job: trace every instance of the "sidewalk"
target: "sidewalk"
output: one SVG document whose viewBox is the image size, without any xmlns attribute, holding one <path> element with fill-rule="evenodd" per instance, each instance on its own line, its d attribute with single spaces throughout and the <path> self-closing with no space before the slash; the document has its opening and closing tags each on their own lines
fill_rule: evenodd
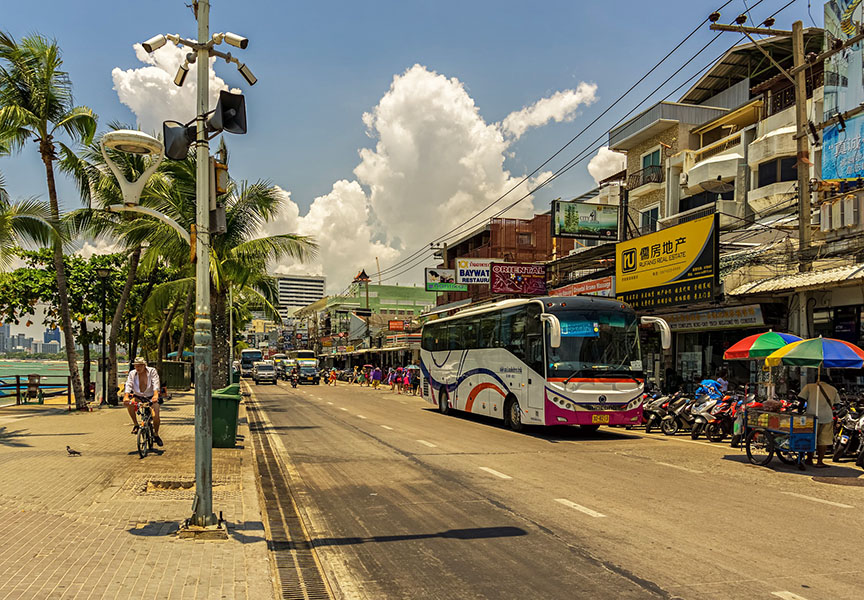
<svg viewBox="0 0 864 600">
<path fill-rule="evenodd" d="M 213 449 L 214 511 L 222 511 L 230 532 L 228 541 L 182 541 L 174 535 L 181 521 L 191 514 L 194 495 L 194 423 L 192 394 L 176 394 L 162 406 L 163 455 L 155 453 L 142 460 L 138 457 L 128 414 L 124 408 L 106 408 L 90 413 L 67 412 L 59 408 L 5 407 L 0 413 L 0 600 L 26 599 L 167 598 L 267 599 L 275 597 L 256 484 L 254 462 L 243 404 L 237 449 Z M 66 444 L 83 453 L 81 457 L 67 457 Z"/>
</svg>

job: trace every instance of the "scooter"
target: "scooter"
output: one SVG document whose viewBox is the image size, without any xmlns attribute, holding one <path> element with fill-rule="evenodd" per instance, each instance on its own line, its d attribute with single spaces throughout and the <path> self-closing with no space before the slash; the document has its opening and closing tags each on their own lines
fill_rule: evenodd
<svg viewBox="0 0 864 600">
<path fill-rule="evenodd" d="M 738 401 L 734 396 L 727 395 L 720 401 L 715 406 L 711 413 L 709 421 L 705 428 L 705 434 L 707 439 L 711 442 L 721 442 L 725 437 L 733 432 L 734 422 L 733 410 Z"/>
<path fill-rule="evenodd" d="M 290 376 L 290 380 L 292 388 L 296 388 L 298 384 L 299 377 L 297 375 L 293 374 Z"/>
<path fill-rule="evenodd" d="M 856 406 L 850 403 L 839 405 L 836 416 L 838 428 L 834 438 L 832 462 L 838 462 L 843 458 L 850 455 L 860 457 L 864 448 L 864 439 L 862 439 L 862 426 L 864 426 L 864 416 L 857 410 Z"/>
<path fill-rule="evenodd" d="M 666 412 L 661 408 L 669 399 L 668 395 L 658 393 L 648 397 L 644 400 L 643 409 L 643 418 L 646 433 L 650 433 L 654 427 L 658 426 L 662 419 L 662 415 Z"/>
<path fill-rule="evenodd" d="M 687 418 L 685 412 L 689 413 L 689 407 L 693 400 L 682 395 L 669 402 L 666 408 L 666 413 L 662 418 L 660 427 L 663 434 L 669 436 L 674 436 L 679 430 L 682 424 Z M 690 420 L 687 420 L 688 428 Z"/>
</svg>

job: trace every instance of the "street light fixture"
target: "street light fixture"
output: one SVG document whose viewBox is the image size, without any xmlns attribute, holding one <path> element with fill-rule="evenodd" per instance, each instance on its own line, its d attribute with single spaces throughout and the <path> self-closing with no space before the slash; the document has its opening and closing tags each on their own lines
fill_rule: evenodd
<svg viewBox="0 0 864 600">
<path fill-rule="evenodd" d="M 102 155 L 118 182 L 126 206 L 135 206 L 139 204 L 141 195 L 148 179 L 156 170 L 164 157 L 164 150 L 162 142 L 152 136 L 140 131 L 130 130 L 116 130 L 104 134 L 99 142 Z M 110 157 L 106 148 L 121 152 L 139 155 L 150 155 L 152 159 L 149 165 L 135 182 L 127 179 L 118 166 Z"/>
<path fill-rule="evenodd" d="M 102 394 L 102 398 L 99 405 L 107 405 L 107 368 L 106 347 L 106 307 L 107 299 L 106 280 L 111 273 L 109 269 L 100 267 L 95 270 L 101 281 L 102 293 L 101 318 L 102 322 L 101 359 L 101 366 L 102 380 L 101 384 Z"/>
</svg>

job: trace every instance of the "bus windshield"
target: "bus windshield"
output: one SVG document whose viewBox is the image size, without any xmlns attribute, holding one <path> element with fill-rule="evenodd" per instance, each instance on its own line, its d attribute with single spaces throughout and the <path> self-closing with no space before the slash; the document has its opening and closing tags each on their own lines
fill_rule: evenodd
<svg viewBox="0 0 864 600">
<path fill-rule="evenodd" d="M 561 324 L 561 343 L 559 348 L 552 348 L 547 338 L 547 379 L 565 379 L 579 377 L 627 376 L 632 377 L 641 376 L 643 370 L 639 345 L 638 320 L 633 312 L 601 310 L 554 310 Z"/>
</svg>

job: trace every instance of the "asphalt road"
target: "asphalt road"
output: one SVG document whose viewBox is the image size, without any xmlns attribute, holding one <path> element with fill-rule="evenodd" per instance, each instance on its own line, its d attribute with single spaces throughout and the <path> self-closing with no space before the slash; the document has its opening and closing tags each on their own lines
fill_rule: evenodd
<svg viewBox="0 0 864 600">
<path fill-rule="evenodd" d="M 419 398 L 351 386 L 301 386 L 295 390 L 281 381 L 277 386 L 250 386 L 270 422 L 269 431 L 284 447 L 297 502 L 310 524 L 310 535 L 329 577 L 345 598 L 395 599 L 638 598 L 831 600 L 864 598 L 862 510 L 864 506 L 864 473 L 851 463 L 802 473 L 773 461 L 769 468 L 750 466 L 743 451 L 678 435 L 674 438 L 608 428 L 590 435 L 573 428 L 536 429 L 520 434 L 503 429 L 497 421 L 468 415 L 443 416 Z"/>
</svg>

